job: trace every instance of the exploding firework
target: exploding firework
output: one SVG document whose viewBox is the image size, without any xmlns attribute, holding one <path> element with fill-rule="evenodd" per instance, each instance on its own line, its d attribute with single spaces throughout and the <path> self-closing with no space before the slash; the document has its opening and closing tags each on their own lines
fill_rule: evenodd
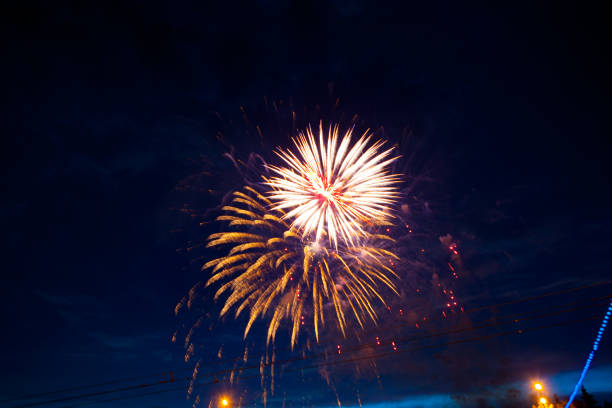
<svg viewBox="0 0 612 408">
<path fill-rule="evenodd" d="M 377 300 L 386 306 L 383 291 L 388 290 L 398 294 L 394 280 L 399 278 L 392 268 L 397 257 L 392 251 L 384 248 L 384 243 L 394 241 L 389 236 L 359 229 L 359 245 L 344 245 L 331 249 L 319 244 L 316 240 L 307 240 L 285 220 L 287 214 L 258 191 L 246 186 L 243 191 L 234 192 L 231 204 L 223 207 L 224 214 L 218 217 L 218 221 L 229 221 L 229 231 L 209 235 L 207 247 L 231 246 L 226 255 L 207 262 L 202 269 L 212 268 L 212 274 L 205 286 L 222 283 L 215 294 L 215 301 L 225 293 L 229 292 L 219 316 L 225 316 L 233 309 L 236 317 L 246 310 L 250 313 L 244 333 L 245 338 L 257 318 L 271 314 L 267 332 L 267 342 L 274 341 L 278 329 L 283 319 L 289 319 L 291 326 L 291 346 L 295 346 L 301 326 L 306 325 L 305 316 L 311 313 L 315 336 L 318 341 L 320 328 L 325 326 L 327 308 L 331 309 L 337 325 L 344 335 L 347 325 L 347 318 L 353 317 L 362 328 L 367 319 L 376 322 L 377 314 L 372 302 Z"/>
<path fill-rule="evenodd" d="M 269 196 L 275 203 L 273 209 L 286 211 L 283 215 L 283 220 L 291 220 L 291 227 L 300 231 L 303 239 L 309 238 L 314 232 L 314 242 L 318 242 L 323 235 L 327 235 L 329 241 L 337 249 L 339 238 L 349 245 L 354 245 L 357 238 L 366 235 L 363 226 L 388 222 L 390 218 L 390 208 L 399 195 L 396 187 L 399 181 L 399 175 L 389 173 L 388 168 L 399 156 L 392 156 L 392 148 L 381 151 L 384 142 L 379 140 L 369 146 L 371 137 L 367 131 L 351 147 L 352 128 L 346 132 L 339 143 L 339 126 L 330 126 L 326 141 L 322 124 L 320 124 L 318 147 L 311 127 L 293 139 L 298 155 L 289 150 L 278 149 L 277 153 L 288 167 L 268 166 L 276 175 L 268 180 L 267 184 L 274 189 Z"/>
</svg>

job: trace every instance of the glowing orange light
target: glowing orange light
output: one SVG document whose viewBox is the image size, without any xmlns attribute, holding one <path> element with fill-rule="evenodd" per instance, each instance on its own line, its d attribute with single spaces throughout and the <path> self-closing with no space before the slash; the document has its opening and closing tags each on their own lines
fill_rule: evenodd
<svg viewBox="0 0 612 408">
<path fill-rule="evenodd" d="M 539 401 L 541 404 L 545 404 L 547 403 L 547 399 L 543 397 L 542 396 L 539 400 Z"/>
<path fill-rule="evenodd" d="M 544 388 L 543 387 L 541 383 L 535 383 L 534 386 L 535 389 L 539 391 L 540 391 Z"/>
<path fill-rule="evenodd" d="M 224 406 L 228 406 L 229 402 L 228 399 L 224 398 L 221 401 L 221 405 Z"/>
</svg>

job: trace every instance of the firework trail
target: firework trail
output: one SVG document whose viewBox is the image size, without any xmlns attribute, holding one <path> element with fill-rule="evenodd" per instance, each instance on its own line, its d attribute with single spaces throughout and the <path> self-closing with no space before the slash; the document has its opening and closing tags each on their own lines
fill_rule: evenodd
<svg viewBox="0 0 612 408">
<path fill-rule="evenodd" d="M 360 245 L 343 245 L 337 249 L 331 249 L 321 245 L 316 241 L 306 241 L 284 219 L 286 214 L 280 209 L 272 207 L 270 199 L 248 185 L 244 190 L 234 192 L 231 204 L 221 208 L 226 213 L 218 217 L 218 221 L 229 221 L 230 231 L 215 233 L 209 236 L 208 247 L 231 245 L 226 255 L 207 262 L 202 269 L 212 268 L 212 274 L 205 286 L 223 282 L 215 294 L 215 301 L 226 292 L 230 293 L 220 313 L 221 318 L 234 308 L 235 318 L 248 309 L 250 314 L 244 333 L 245 338 L 257 318 L 271 314 L 267 335 L 267 342 L 274 341 L 278 329 L 283 319 L 289 319 L 291 326 L 291 347 L 295 345 L 301 326 L 305 326 L 305 315 L 311 311 L 315 335 L 318 341 L 320 328 L 324 326 L 326 321 L 325 310 L 331 308 L 334 312 L 336 324 L 344 335 L 347 325 L 347 314 L 353 317 L 362 328 L 367 319 L 377 322 L 377 314 L 372 302 L 376 299 L 386 306 L 383 294 L 383 288 L 398 294 L 394 280 L 399 278 L 392 268 L 397 256 L 392 252 L 384 248 L 384 243 L 393 241 L 388 235 L 363 232 L 359 237 Z"/>
<path fill-rule="evenodd" d="M 269 195 L 275 202 L 274 209 L 287 211 L 283 216 L 283 220 L 291 220 L 291 227 L 301 231 L 302 238 L 308 238 L 313 232 L 317 243 L 323 235 L 327 235 L 330 243 L 337 248 L 339 238 L 349 245 L 353 245 L 357 238 L 365 234 L 364 225 L 381 224 L 389 221 L 391 207 L 399 196 L 397 185 L 399 181 L 399 175 L 389 173 L 388 168 L 400 156 L 392 156 L 392 148 L 380 152 L 384 142 L 380 140 L 368 147 L 371 138 L 367 131 L 351 147 L 352 129 L 347 130 L 338 146 L 339 127 L 330 125 L 326 142 L 322 123 L 320 123 L 318 147 L 311 127 L 293 139 L 298 155 L 289 150 L 278 149 L 277 154 L 285 163 L 287 167 L 267 166 L 276 175 L 267 181 L 267 185 L 274 189 Z"/>
</svg>

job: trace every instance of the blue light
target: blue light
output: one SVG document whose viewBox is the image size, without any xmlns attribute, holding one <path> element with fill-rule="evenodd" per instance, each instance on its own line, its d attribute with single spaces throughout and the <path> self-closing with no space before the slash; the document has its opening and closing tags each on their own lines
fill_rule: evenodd
<svg viewBox="0 0 612 408">
<path fill-rule="evenodd" d="M 565 407 L 565 408 L 569 408 L 575 398 L 577 393 L 581 386 L 589 368 L 592 360 L 594 356 L 594 352 L 598 349 L 600 341 L 608 321 L 608 317 L 610 316 L 612 309 L 612 300 L 604 317 L 596 338 L 593 345 L 579 379 L 575 386 L 573 391 Z"/>
</svg>

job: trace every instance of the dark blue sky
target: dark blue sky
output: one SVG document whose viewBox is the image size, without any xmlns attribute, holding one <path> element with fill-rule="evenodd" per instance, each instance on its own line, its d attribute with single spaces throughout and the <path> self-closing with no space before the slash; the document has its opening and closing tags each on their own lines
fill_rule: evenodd
<svg viewBox="0 0 612 408">
<path fill-rule="evenodd" d="M 289 144 L 266 110 L 264 101 L 292 100 L 303 120 L 317 117 L 315 104 L 322 105 L 322 119 L 334 119 L 327 107 L 339 96 L 339 110 L 349 117 L 358 113 L 365 127 L 385 126 L 385 136 L 396 142 L 406 127 L 419 142 L 401 151 L 416 171 L 434 180 L 416 192 L 431 211 L 416 212 L 414 222 L 427 232 L 420 243 L 436 248 L 440 237 L 450 233 L 460 245 L 465 276 L 454 286 L 467 309 L 598 282 L 610 279 L 611 212 L 609 144 L 609 63 L 605 57 L 609 27 L 599 6 L 525 5 L 497 8 L 449 3 L 387 7 L 368 1 L 260 1 L 240 5 L 229 2 L 31 3 L 8 13 L 3 61 L 8 99 L 4 109 L 2 177 L 3 280 L 0 361 L 3 371 L 0 394 L 4 397 L 56 390 L 185 368 L 182 348 L 168 341 L 179 323 L 173 314 L 174 305 L 202 275 L 190 264 L 191 256 L 176 251 L 200 233 L 195 220 L 175 210 L 187 199 L 174 187 L 203 168 L 215 176 L 198 178 L 196 188 L 223 190 L 240 186 L 224 154 L 231 143 L 242 156 L 254 151 L 270 159 L 273 146 Z M 507 387 L 520 388 L 532 375 L 547 377 L 561 396 L 568 394 L 592 342 L 599 322 L 586 322 L 439 352 L 416 352 L 389 365 L 379 380 L 336 371 L 347 383 L 337 388 L 342 405 L 355 406 L 357 389 L 365 406 L 463 406 L 480 406 L 479 398 L 498 407 Z M 335 406 L 336 396 L 314 372 L 306 383 L 289 374 L 283 384 L 293 405 Z M 610 295 L 610 287 L 599 287 L 495 311 L 502 316 L 527 310 L 551 310 L 557 305 Z M 612 374 L 611 344 L 605 337 L 585 385 L 601 395 L 612 393 L 604 378 Z M 110 403 L 114 406 L 189 407 L 182 390 L 146 398 Z M 264 129 L 263 145 L 244 135 L 239 106 Z M 538 320 L 541 324 L 596 316 L 604 307 Z M 188 196 L 203 211 L 218 204 L 222 193 Z M 217 331 L 201 341 L 207 345 L 222 342 Z M 245 398 L 258 402 L 260 390 L 255 387 Z M 228 331 L 226 343 L 238 347 L 235 335 Z M 225 144 L 214 137 L 221 128 L 226 133 Z M 429 298 L 427 308 L 436 311 L 435 299 Z M 202 395 L 214 395 L 220 389 L 212 387 Z M 440 254 L 431 264 L 445 264 Z M 412 297 L 404 304 L 419 305 Z"/>
</svg>

